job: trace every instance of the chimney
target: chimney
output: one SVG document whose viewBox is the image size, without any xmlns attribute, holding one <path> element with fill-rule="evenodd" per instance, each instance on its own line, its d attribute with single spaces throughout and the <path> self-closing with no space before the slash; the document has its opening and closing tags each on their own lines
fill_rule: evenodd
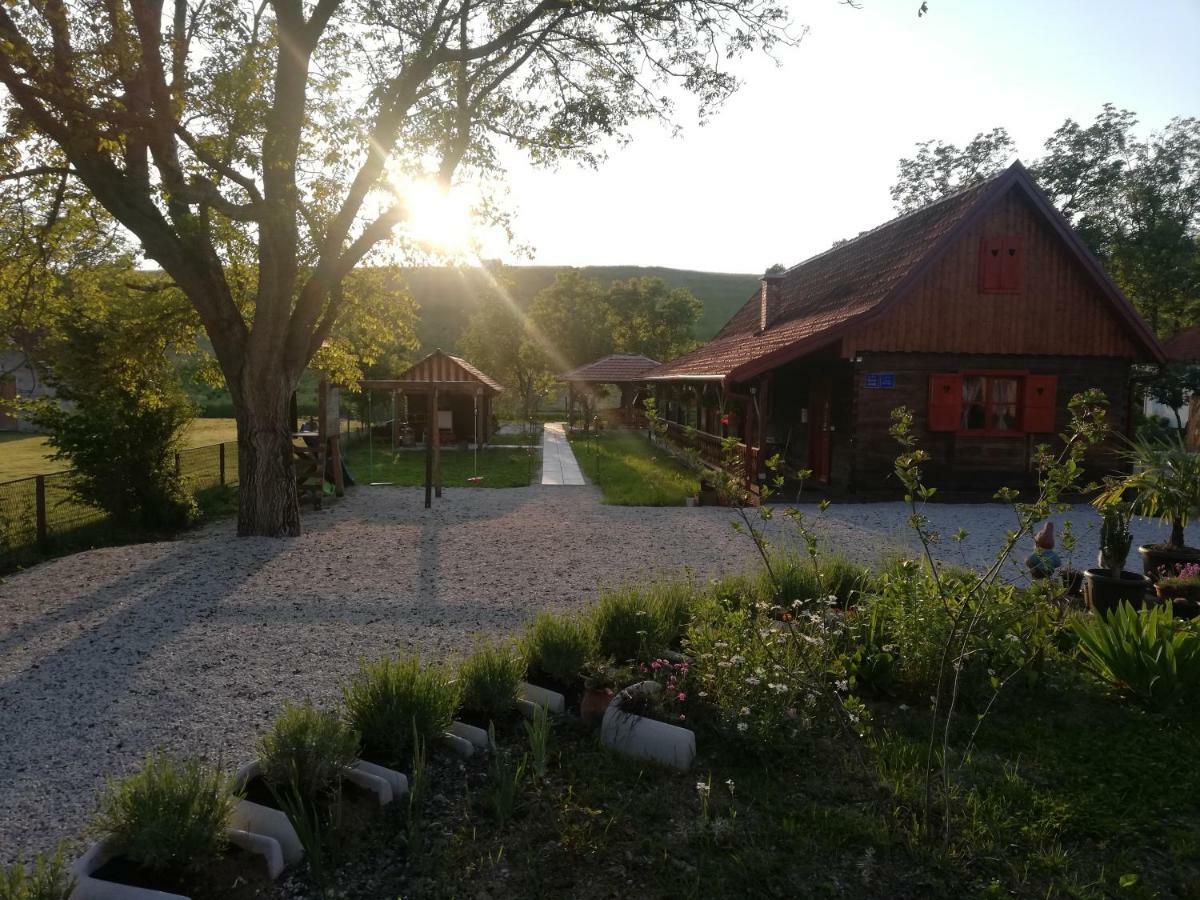
<svg viewBox="0 0 1200 900">
<path fill-rule="evenodd" d="M 783 272 L 764 274 L 761 279 L 760 304 L 760 332 L 765 331 L 769 326 L 779 311 L 781 288 L 783 280 Z"/>
</svg>

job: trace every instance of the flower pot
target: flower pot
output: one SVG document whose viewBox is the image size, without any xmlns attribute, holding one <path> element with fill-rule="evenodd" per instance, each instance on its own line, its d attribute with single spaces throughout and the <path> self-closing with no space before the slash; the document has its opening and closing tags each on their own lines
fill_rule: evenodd
<svg viewBox="0 0 1200 900">
<path fill-rule="evenodd" d="M 692 730 L 623 711 L 622 704 L 625 697 L 660 692 L 663 686 L 649 680 L 630 686 L 613 698 L 604 715 L 601 726 L 601 740 L 604 745 L 623 755 L 636 759 L 649 760 L 670 767 L 685 771 L 690 768 L 696 754 L 695 735 Z"/>
<path fill-rule="evenodd" d="M 614 696 L 614 692 L 608 688 L 587 688 L 580 703 L 580 717 L 586 725 L 594 725 L 600 722 Z"/>
<path fill-rule="evenodd" d="M 1069 568 L 1063 570 L 1061 575 L 1066 591 L 1069 596 L 1078 597 L 1082 595 L 1083 591 L 1083 572 Z"/>
<path fill-rule="evenodd" d="M 117 858 L 107 840 L 92 845 L 70 868 L 76 885 L 71 894 L 71 900 L 188 900 L 187 896 L 149 888 L 127 884 L 94 876 Z M 262 857 L 270 880 L 276 880 L 284 869 L 283 852 L 278 842 L 270 837 L 230 828 L 227 832 L 229 843 L 234 847 Z"/>
<path fill-rule="evenodd" d="M 1142 558 L 1144 574 L 1153 582 L 1157 580 L 1164 572 L 1168 574 L 1175 574 L 1182 565 L 1193 563 L 1200 563 L 1200 549 L 1184 547 L 1180 548 L 1168 548 L 1162 545 L 1151 544 L 1139 546 L 1138 551 Z"/>
<path fill-rule="evenodd" d="M 1098 569 L 1087 569 L 1084 574 L 1084 598 L 1088 605 L 1096 612 L 1103 615 L 1114 610 L 1124 601 L 1139 609 L 1145 605 L 1146 594 L 1151 584 L 1147 576 L 1122 570 L 1118 577 L 1113 577 L 1108 570 Z"/>
</svg>

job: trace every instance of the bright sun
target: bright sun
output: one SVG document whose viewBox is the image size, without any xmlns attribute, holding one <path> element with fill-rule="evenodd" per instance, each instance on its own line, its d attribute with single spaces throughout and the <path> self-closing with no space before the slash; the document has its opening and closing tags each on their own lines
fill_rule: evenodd
<svg viewBox="0 0 1200 900">
<path fill-rule="evenodd" d="M 472 213 L 472 204 L 463 190 L 454 187 L 447 191 L 428 181 L 409 181 L 396 186 L 409 208 L 409 215 L 404 229 L 414 240 L 435 250 L 453 256 L 466 256 L 471 252 L 477 235 Z"/>
</svg>

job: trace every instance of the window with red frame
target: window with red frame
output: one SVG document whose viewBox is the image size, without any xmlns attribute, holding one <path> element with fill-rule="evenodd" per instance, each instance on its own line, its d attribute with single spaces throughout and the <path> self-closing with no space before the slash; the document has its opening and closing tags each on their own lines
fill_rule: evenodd
<svg viewBox="0 0 1200 900">
<path fill-rule="evenodd" d="M 930 389 L 927 426 L 931 432 L 957 432 L 961 434 L 999 434 L 1004 435 L 1053 433 L 1056 429 L 1056 396 L 1057 376 L 1019 372 L 961 372 L 930 375 Z"/>
</svg>

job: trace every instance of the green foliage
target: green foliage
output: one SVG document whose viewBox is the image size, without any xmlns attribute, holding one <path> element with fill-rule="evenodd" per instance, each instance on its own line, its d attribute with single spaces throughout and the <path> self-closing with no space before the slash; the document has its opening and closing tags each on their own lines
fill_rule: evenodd
<svg viewBox="0 0 1200 900">
<path fill-rule="evenodd" d="M 308 803 L 337 797 L 345 769 L 353 763 L 358 753 L 359 736 L 334 713 L 317 709 L 307 700 L 301 705 L 287 703 L 267 733 L 259 740 L 257 749 L 263 778 L 273 789 L 293 785 Z"/>
<path fill-rule="evenodd" d="M 1200 365 L 1189 363 L 1171 363 L 1159 372 L 1159 376 L 1148 384 L 1146 390 L 1149 397 L 1154 401 L 1171 409 L 1175 419 L 1175 426 L 1178 431 L 1182 431 L 1184 427 L 1178 410 L 1187 405 L 1191 395 L 1200 394 Z"/>
<path fill-rule="evenodd" d="M 15 863 L 7 867 L 0 866 L 0 900 L 68 900 L 74 888 L 75 881 L 64 858 L 61 844 L 52 855 L 36 855 L 31 871 L 27 871 L 22 858 L 18 857 Z"/>
<path fill-rule="evenodd" d="M 606 504 L 628 506 L 681 506 L 698 491 L 698 480 L 696 474 L 661 447 L 654 447 L 639 433 L 615 430 L 583 436 L 575 434 L 569 436 L 573 450 L 585 476 L 600 488 Z"/>
<path fill-rule="evenodd" d="M 605 592 L 591 612 L 591 622 L 599 655 L 621 662 L 636 661 L 647 662 L 678 646 L 690 618 L 695 601 L 695 589 L 686 579 L 656 583 L 645 587 L 627 586 Z"/>
<path fill-rule="evenodd" d="M 544 611 L 539 614 L 526 632 L 525 645 L 529 669 L 539 671 L 563 685 L 571 684 L 580 677 L 587 662 L 595 655 L 592 630 L 578 617 Z"/>
<path fill-rule="evenodd" d="M 501 296 L 492 296 L 480 304 L 468 323 L 460 341 L 463 353 L 472 363 L 509 388 L 519 403 L 519 410 L 514 410 L 524 422 L 536 414 L 541 404 L 554 388 L 553 368 L 557 361 L 550 358 L 546 348 L 530 330 L 528 322 L 521 311 L 516 309 Z"/>
<path fill-rule="evenodd" d="M 1124 602 L 1107 616 L 1096 616 L 1076 620 L 1072 624 L 1085 665 L 1100 678 L 1145 706 L 1162 709 L 1183 699 L 1193 699 L 1200 688 L 1200 635 L 1194 627 L 1173 621 L 1170 606 L 1159 606 L 1139 611 Z"/>
<path fill-rule="evenodd" d="M 808 601 L 832 599 L 842 608 L 857 602 L 870 580 L 870 570 L 841 555 L 818 556 L 815 560 L 795 553 L 771 551 L 771 570 L 761 572 L 758 592 L 766 599 L 779 606 L 790 607 L 794 601 Z"/>
<path fill-rule="evenodd" d="M 47 401 L 33 409 L 33 420 L 49 431 L 49 440 L 56 450 L 54 458 L 70 465 L 80 474 L 75 490 L 81 501 L 94 503 L 109 512 L 118 525 L 157 532 L 175 530 L 188 524 L 195 517 L 195 505 L 175 470 L 175 455 L 182 447 L 182 435 L 194 414 L 167 354 L 174 341 L 185 335 L 191 317 L 177 296 L 168 291 L 137 307 L 114 305 L 90 317 L 79 316 L 64 323 L 58 340 L 46 355 L 51 361 L 48 379 L 56 389 L 58 402 Z"/>
<path fill-rule="evenodd" d="M 1140 515 L 1158 518 L 1171 525 L 1171 534 L 1166 546 L 1177 549 L 1184 546 L 1184 528 L 1200 511 L 1200 455 L 1188 449 L 1178 435 L 1173 441 L 1162 443 L 1142 441 L 1134 441 L 1124 455 L 1131 470 L 1129 475 L 1110 477 L 1095 503 L 1100 508 L 1120 500 L 1127 492 L 1133 495 L 1133 511 Z"/>
<path fill-rule="evenodd" d="M 489 769 L 491 806 L 498 826 L 503 828 L 512 817 L 520 797 L 520 790 L 525 778 L 528 758 L 525 754 L 518 756 L 510 750 L 498 747 L 495 740 L 494 726 L 488 725 L 489 744 L 496 748 L 491 755 Z"/>
<path fill-rule="evenodd" d="M 462 661 L 458 669 L 458 679 L 462 710 L 485 721 L 502 719 L 514 710 L 519 695 L 520 683 L 525 675 L 525 661 L 519 647 L 511 642 L 484 643 Z"/>
<path fill-rule="evenodd" d="M 530 746 L 529 756 L 535 777 L 540 780 L 545 778 L 547 771 L 549 756 L 549 740 L 551 729 L 549 714 L 545 707 L 539 705 L 534 712 L 532 718 L 524 723 Z"/>
<path fill-rule="evenodd" d="M 1100 531 L 1100 549 L 1101 567 L 1109 570 L 1115 578 L 1125 565 L 1132 542 L 1132 535 L 1130 529 L 1130 513 L 1127 506 L 1118 502 L 1110 502 L 1100 508 L 1102 520 Z"/>
<path fill-rule="evenodd" d="M 300 777 L 298 772 L 278 784 L 271 784 L 272 795 L 294 829 L 304 851 L 306 864 L 318 894 L 322 898 L 328 897 L 333 883 L 329 863 L 329 846 L 330 816 L 325 804 L 318 803 L 305 796 L 299 784 Z"/>
<path fill-rule="evenodd" d="M 190 876 L 202 870 L 220 856 L 226 845 L 226 832 L 236 801 L 230 777 L 196 759 L 177 760 L 160 752 L 148 756 L 137 773 L 121 781 L 110 780 L 101 794 L 94 828 L 109 839 L 114 852 L 147 869 L 169 885 L 182 887 Z"/>
<path fill-rule="evenodd" d="M 426 742 L 440 735 L 450 724 L 459 699 L 458 689 L 447 669 L 437 665 L 423 666 L 416 657 L 388 658 L 361 665 L 359 673 L 342 691 L 348 718 L 361 737 L 363 757 L 394 769 L 404 766 L 411 760 L 416 737 Z"/>
</svg>

